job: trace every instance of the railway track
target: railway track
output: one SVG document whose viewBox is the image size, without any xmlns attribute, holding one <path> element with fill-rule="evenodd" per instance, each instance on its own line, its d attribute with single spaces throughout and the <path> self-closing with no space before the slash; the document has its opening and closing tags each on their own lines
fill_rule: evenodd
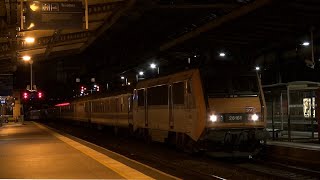
<svg viewBox="0 0 320 180">
<path fill-rule="evenodd" d="M 165 172 L 185 179 L 201 179 L 205 180 L 210 179 L 221 179 L 219 180 L 228 179 L 318 179 L 320 176 L 320 172 L 319 172 L 278 163 L 274 163 L 270 161 L 254 160 L 247 160 L 243 162 L 236 162 L 212 159 L 205 156 L 195 157 L 185 153 L 174 150 L 169 148 L 165 148 L 163 144 L 159 144 L 155 143 L 147 145 L 138 141 L 131 141 L 126 138 L 112 137 L 105 138 L 109 135 L 95 130 L 78 127 L 67 126 L 64 124 L 63 128 L 56 125 L 51 127 L 98 145 L 117 152 L 130 158 L 141 162 Z"/>
<path fill-rule="evenodd" d="M 306 180 L 306 179 L 310 180 L 314 180 L 319 179 L 320 176 L 316 176 L 313 174 L 307 174 L 307 171 L 303 173 L 295 171 L 296 169 L 297 168 L 283 167 L 281 168 L 278 166 L 273 166 L 260 165 L 256 163 L 242 163 L 244 164 L 239 164 L 238 166 L 245 169 L 250 169 L 250 170 L 258 172 L 262 174 L 267 174 L 277 179 L 288 179 L 299 180 L 303 179 Z M 278 167 L 280 168 L 276 168 L 277 167 Z"/>
</svg>

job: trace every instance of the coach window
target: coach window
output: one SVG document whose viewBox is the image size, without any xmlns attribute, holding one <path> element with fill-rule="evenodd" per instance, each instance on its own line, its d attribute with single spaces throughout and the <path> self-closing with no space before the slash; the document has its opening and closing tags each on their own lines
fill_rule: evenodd
<svg viewBox="0 0 320 180">
<path fill-rule="evenodd" d="M 120 112 L 123 112 L 124 110 L 124 106 L 123 97 L 120 97 Z"/>
<path fill-rule="evenodd" d="M 138 106 L 144 106 L 145 101 L 144 94 L 144 89 L 140 89 L 142 90 L 138 90 Z"/>
<path fill-rule="evenodd" d="M 148 88 L 148 94 L 147 92 L 148 101 L 148 105 L 168 105 L 168 86 L 166 85 L 162 85 L 164 86 L 159 86 Z"/>
<path fill-rule="evenodd" d="M 95 112 L 95 102 L 90 103 L 92 104 L 92 112 Z"/>
<path fill-rule="evenodd" d="M 106 112 L 110 112 L 110 102 L 108 98 L 105 102 L 105 104 Z"/>
<path fill-rule="evenodd" d="M 184 82 L 180 82 L 178 83 L 174 83 L 172 87 L 173 99 L 173 104 L 184 104 Z"/>
</svg>

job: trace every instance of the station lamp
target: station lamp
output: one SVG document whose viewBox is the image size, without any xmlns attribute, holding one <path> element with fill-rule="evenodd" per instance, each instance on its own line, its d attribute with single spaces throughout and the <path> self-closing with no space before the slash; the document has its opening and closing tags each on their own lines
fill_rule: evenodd
<svg viewBox="0 0 320 180">
<path fill-rule="evenodd" d="M 35 38 L 33 37 L 26 37 L 25 40 L 25 42 L 30 43 L 34 43 L 35 42 Z"/>
<path fill-rule="evenodd" d="M 31 59 L 31 57 L 27 55 L 26 55 L 21 58 L 25 61 L 30 61 Z"/>
<path fill-rule="evenodd" d="M 37 2 L 33 2 L 31 5 L 30 3 L 30 8 L 32 11 L 36 11 L 40 9 L 39 3 L 36 1 Z"/>
<path fill-rule="evenodd" d="M 152 63 L 151 65 L 150 63 L 150 68 L 155 69 L 156 68 L 156 64 Z"/>
<path fill-rule="evenodd" d="M 311 44 L 307 41 L 306 41 L 301 44 L 304 46 L 309 46 Z"/>
<path fill-rule="evenodd" d="M 158 67 L 155 63 L 151 63 L 150 66 L 151 69 L 157 69 L 157 73 L 159 76 L 160 70 L 159 65 Z"/>
<path fill-rule="evenodd" d="M 227 55 L 223 52 L 220 52 L 219 55 L 221 57 L 225 57 Z"/>
<path fill-rule="evenodd" d="M 35 25 L 34 23 L 30 23 L 29 27 L 26 29 L 31 29 L 36 26 Z"/>
</svg>

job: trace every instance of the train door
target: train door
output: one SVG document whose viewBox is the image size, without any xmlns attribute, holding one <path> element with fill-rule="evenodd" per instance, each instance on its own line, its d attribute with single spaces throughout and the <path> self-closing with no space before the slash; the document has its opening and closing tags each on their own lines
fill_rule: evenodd
<svg viewBox="0 0 320 180">
<path fill-rule="evenodd" d="M 151 87 L 147 89 L 147 116 L 148 124 L 149 128 L 157 130 L 166 130 L 166 132 L 169 128 L 169 89 L 168 85 L 161 85 L 159 86 Z"/>
<path fill-rule="evenodd" d="M 128 95 L 127 98 L 128 99 L 127 102 L 128 102 L 127 106 L 128 112 L 127 110 L 128 114 L 128 118 L 127 116 L 129 126 L 133 125 L 133 119 L 132 112 L 133 106 L 132 108 L 133 104 L 133 99 L 132 95 Z"/>
<path fill-rule="evenodd" d="M 172 118 L 170 121 L 170 125 L 172 125 L 172 127 L 174 123 L 174 129 L 176 129 L 180 131 L 183 131 L 184 129 L 185 123 L 187 123 L 185 115 L 186 115 L 185 108 L 185 83 L 183 82 L 172 83 Z"/>
<path fill-rule="evenodd" d="M 173 110 L 173 106 L 172 91 L 172 85 L 170 85 L 169 88 L 169 126 L 170 130 L 174 129 L 174 123 Z"/>
<path fill-rule="evenodd" d="M 139 128 L 143 128 L 148 127 L 148 123 L 147 114 L 146 102 L 145 93 L 146 95 L 145 89 L 140 89 L 135 91 L 135 95 L 134 99 L 137 100 L 135 105 L 134 116 L 134 129 Z"/>
</svg>

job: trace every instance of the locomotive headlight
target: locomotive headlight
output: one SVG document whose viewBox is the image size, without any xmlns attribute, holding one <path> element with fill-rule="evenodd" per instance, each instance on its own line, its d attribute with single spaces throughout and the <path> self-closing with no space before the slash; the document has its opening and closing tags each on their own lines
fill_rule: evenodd
<svg viewBox="0 0 320 180">
<path fill-rule="evenodd" d="M 209 116 L 211 122 L 216 122 L 218 118 L 217 115 L 213 115 L 215 114 L 211 115 L 210 114 L 210 118 Z"/>
<path fill-rule="evenodd" d="M 257 121 L 259 118 L 260 117 L 256 114 L 253 114 L 251 117 L 252 122 L 253 121 Z"/>
</svg>

